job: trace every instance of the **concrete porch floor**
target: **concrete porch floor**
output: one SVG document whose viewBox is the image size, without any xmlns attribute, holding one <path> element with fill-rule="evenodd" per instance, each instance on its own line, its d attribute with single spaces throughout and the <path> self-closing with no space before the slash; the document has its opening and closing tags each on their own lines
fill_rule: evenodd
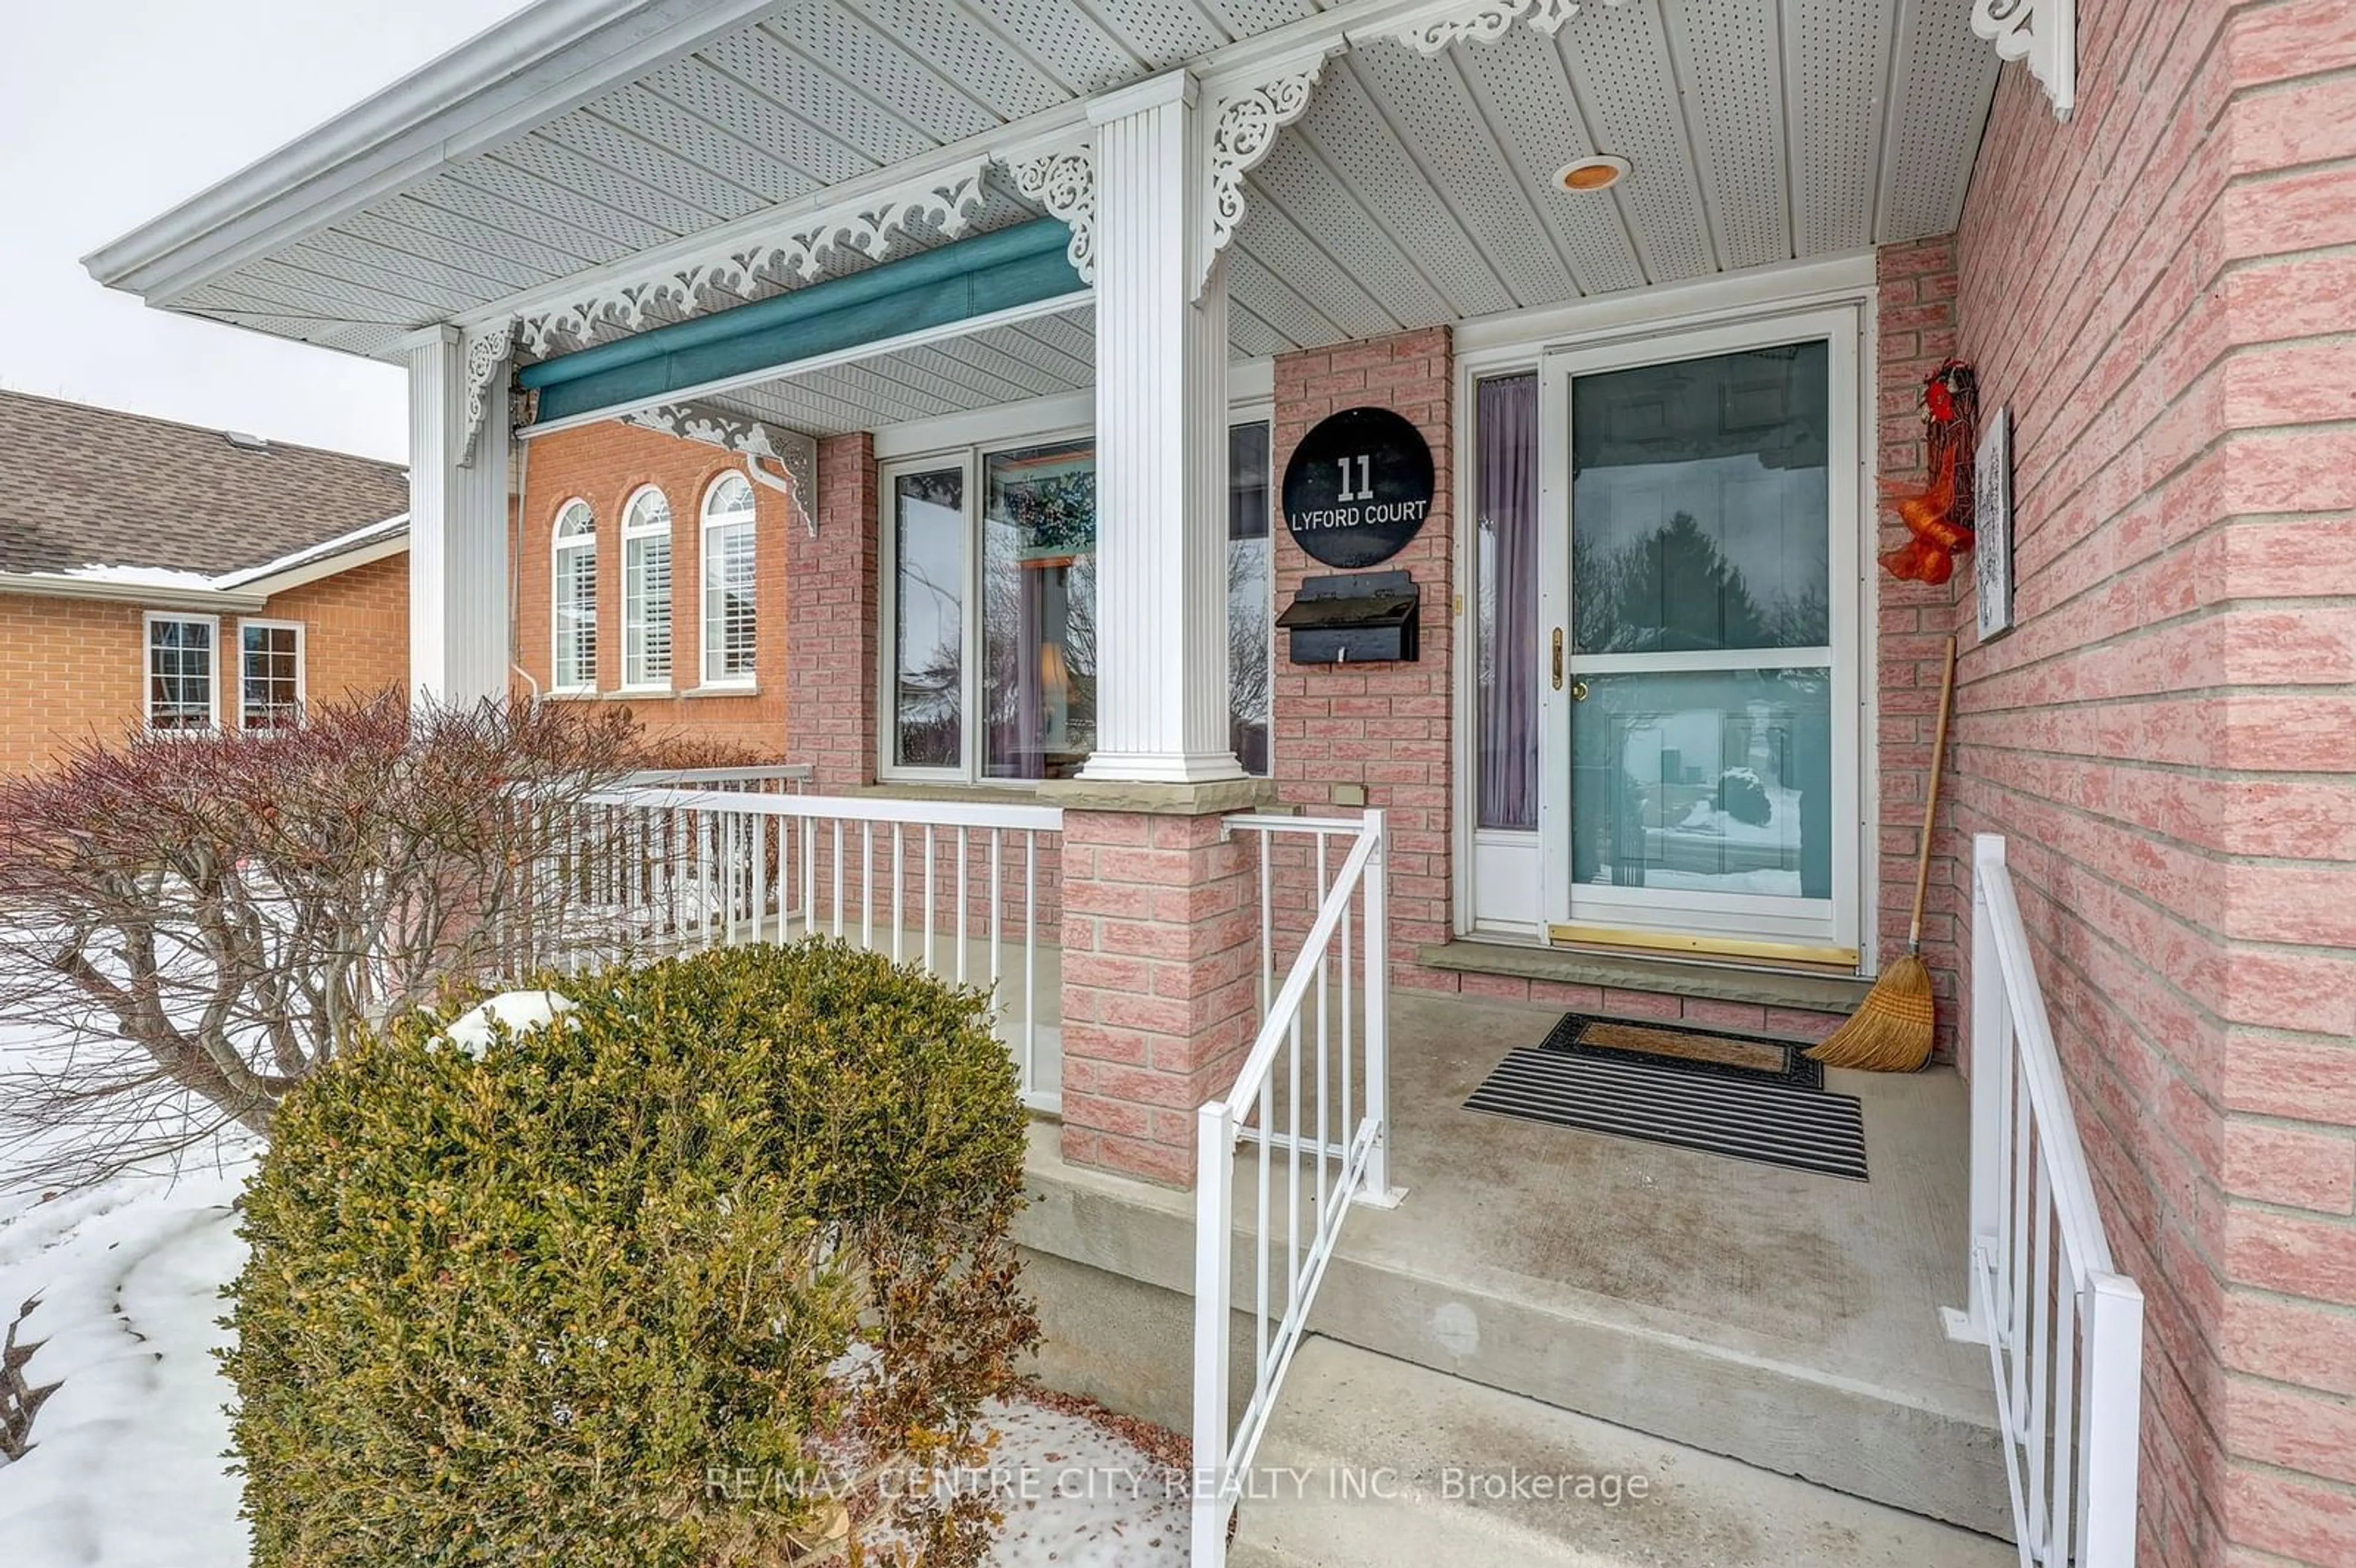
<svg viewBox="0 0 2356 1568">
<path fill-rule="evenodd" d="M 1309 1320 L 1313 1335 L 1988 1535 L 2009 1533 L 2009 1507 L 1984 1349 L 1947 1341 L 1938 1308 L 1962 1299 L 1965 1259 L 1967 1094 L 1952 1069 L 1903 1076 L 1831 1072 L 1826 1086 L 1863 1102 L 1870 1180 L 1855 1182 L 1463 1110 L 1462 1102 L 1510 1048 L 1537 1042 L 1559 1011 L 1399 990 L 1392 1002 L 1392 1176 L 1406 1196 L 1395 1210 L 1361 1206 L 1348 1217 Z M 1051 1124 L 1033 1137 L 1033 1207 L 1022 1222 L 1050 1338 L 1048 1380 L 1183 1427 L 1191 1374 L 1192 1196 L 1065 1164 Z M 1239 1385 L 1249 1381 L 1257 1150 L 1246 1146 L 1237 1180 L 1233 1360 Z"/>
<path fill-rule="evenodd" d="M 1870 1180 L 1855 1182 L 1628 1139 L 1466 1111 L 1462 1104 L 1510 1048 L 1540 1040 L 1560 1011 L 1400 991 L 1392 999 L 1392 1179 L 1408 1192 L 1398 1210 L 1364 1209 L 1344 1227 L 1342 1252 L 1372 1266 L 1611 1314 L 1649 1333 L 1693 1339 L 1826 1380 L 1863 1381 L 1933 1408 L 1994 1422 L 1985 1349 L 1947 1340 L 1937 1307 L 1963 1301 L 1967 1253 L 1967 1088 L 1951 1067 L 1902 1075 L 1828 1071 L 1826 1090 L 1858 1097 L 1863 1105 Z"/>
</svg>

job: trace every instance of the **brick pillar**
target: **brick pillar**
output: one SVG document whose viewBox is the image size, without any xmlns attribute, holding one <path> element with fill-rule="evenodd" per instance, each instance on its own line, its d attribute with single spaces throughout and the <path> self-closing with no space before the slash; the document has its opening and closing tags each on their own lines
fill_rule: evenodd
<svg viewBox="0 0 2356 1568">
<path fill-rule="evenodd" d="M 871 435 L 856 432 L 822 441 L 819 449 L 818 533 L 814 539 L 798 521 L 787 524 L 787 613 L 789 656 L 787 721 L 788 761 L 814 766 L 818 789 L 829 793 L 871 784 L 874 777 L 880 609 L 878 491 Z"/>
<path fill-rule="evenodd" d="M 1256 1023 L 1258 945 L 1254 853 L 1245 836 L 1226 838 L 1220 816 L 1087 808 L 1066 804 L 1063 834 L 1063 1154 L 1067 1160 L 1173 1185 L 1192 1185 L 1196 1109 L 1231 1084 Z M 1246 804 L 1250 785 L 1236 785 L 1216 799 L 1217 809 Z M 1198 793 L 1197 809 L 1214 802 Z"/>
</svg>

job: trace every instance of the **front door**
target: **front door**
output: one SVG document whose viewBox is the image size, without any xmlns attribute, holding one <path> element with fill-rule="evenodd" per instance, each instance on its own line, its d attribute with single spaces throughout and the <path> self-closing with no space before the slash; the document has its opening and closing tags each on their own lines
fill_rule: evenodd
<svg viewBox="0 0 2356 1568">
<path fill-rule="evenodd" d="M 1858 768 L 1858 316 L 1847 310 L 1550 355 L 1541 383 L 1547 550 L 1541 602 L 1548 787 L 1540 822 L 1551 928 L 1558 940 L 1836 964 L 1856 962 L 1860 820 Z"/>
</svg>

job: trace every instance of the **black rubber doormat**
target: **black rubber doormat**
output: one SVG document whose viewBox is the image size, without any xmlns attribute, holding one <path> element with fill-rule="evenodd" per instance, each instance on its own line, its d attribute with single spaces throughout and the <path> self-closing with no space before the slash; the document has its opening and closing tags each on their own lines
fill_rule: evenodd
<svg viewBox="0 0 2356 1568">
<path fill-rule="evenodd" d="M 1861 1105 L 1855 1098 L 1760 1075 L 1706 1073 L 1628 1053 L 1569 1051 L 1525 1047 L 1513 1050 L 1464 1104 L 1474 1111 L 1682 1147 L 1728 1157 L 1859 1181 L 1868 1179 Z"/>
</svg>

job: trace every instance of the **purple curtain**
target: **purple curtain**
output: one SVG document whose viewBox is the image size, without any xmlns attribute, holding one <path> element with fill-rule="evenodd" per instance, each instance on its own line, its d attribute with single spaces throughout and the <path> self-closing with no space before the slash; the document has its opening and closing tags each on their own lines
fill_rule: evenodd
<svg viewBox="0 0 2356 1568">
<path fill-rule="evenodd" d="M 1533 374 L 1484 379 L 1478 387 L 1476 506 L 1482 541 L 1480 559 L 1487 578 L 1479 584 L 1482 629 L 1479 731 L 1479 826 L 1493 828 L 1537 828 L 1539 729 L 1537 709 L 1538 485 L 1537 378 Z"/>
</svg>

